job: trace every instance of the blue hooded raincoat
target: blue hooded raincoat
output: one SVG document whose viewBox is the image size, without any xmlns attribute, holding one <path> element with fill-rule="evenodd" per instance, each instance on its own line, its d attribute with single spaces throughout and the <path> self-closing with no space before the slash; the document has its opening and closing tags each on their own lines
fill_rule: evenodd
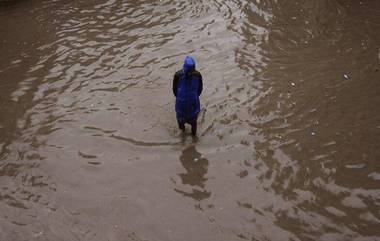
<svg viewBox="0 0 380 241">
<path fill-rule="evenodd" d="M 178 119 L 182 122 L 188 121 L 196 119 L 200 111 L 200 103 L 199 96 L 202 89 L 202 78 L 199 72 L 195 71 L 196 64 L 194 59 L 188 55 L 185 59 L 183 66 L 183 69 L 177 72 L 176 75 L 178 75 L 178 80 L 176 92 L 176 101 L 175 108 Z"/>
</svg>

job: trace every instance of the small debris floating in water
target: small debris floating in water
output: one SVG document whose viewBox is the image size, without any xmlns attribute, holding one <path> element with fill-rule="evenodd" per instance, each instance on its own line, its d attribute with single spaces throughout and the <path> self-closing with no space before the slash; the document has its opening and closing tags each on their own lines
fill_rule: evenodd
<svg viewBox="0 0 380 241">
<path fill-rule="evenodd" d="M 283 138 L 282 135 L 277 135 L 275 136 L 279 139 L 282 139 Z"/>
<path fill-rule="evenodd" d="M 291 86 L 293 86 L 294 88 L 295 84 L 294 81 L 293 83 L 292 81 Z"/>
<path fill-rule="evenodd" d="M 343 78 L 346 80 L 348 80 L 350 77 L 350 75 L 348 74 L 343 74 Z"/>
</svg>

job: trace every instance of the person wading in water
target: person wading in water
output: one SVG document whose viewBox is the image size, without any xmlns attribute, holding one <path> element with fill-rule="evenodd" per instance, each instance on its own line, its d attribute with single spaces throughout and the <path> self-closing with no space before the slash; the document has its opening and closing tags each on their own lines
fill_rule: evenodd
<svg viewBox="0 0 380 241">
<path fill-rule="evenodd" d="M 194 137 L 197 131 L 197 121 L 198 115 L 200 111 L 200 101 L 199 96 L 201 95 L 203 88 L 202 75 L 196 69 L 196 65 L 195 61 L 191 56 L 187 56 L 184 61 L 183 68 L 175 73 L 173 81 L 173 93 L 176 98 L 175 108 L 178 125 L 181 130 L 185 132 L 185 123 L 191 124 L 191 132 Z"/>
</svg>

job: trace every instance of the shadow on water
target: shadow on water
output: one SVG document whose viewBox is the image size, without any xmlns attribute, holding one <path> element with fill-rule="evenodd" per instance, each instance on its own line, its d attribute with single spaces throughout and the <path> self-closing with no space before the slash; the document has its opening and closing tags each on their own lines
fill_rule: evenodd
<svg viewBox="0 0 380 241">
<path fill-rule="evenodd" d="M 182 165 L 185 169 L 185 172 L 177 174 L 180 178 L 183 185 L 187 185 L 191 186 L 191 191 L 184 191 L 176 188 L 175 191 L 185 196 L 185 197 L 189 197 L 197 201 L 201 201 L 210 197 L 212 192 L 206 190 L 205 185 L 207 180 L 206 175 L 208 171 L 208 167 L 209 163 L 208 159 L 204 158 L 201 153 L 197 151 L 195 145 L 191 145 L 182 151 L 181 155 L 180 155 L 179 159 Z"/>
</svg>

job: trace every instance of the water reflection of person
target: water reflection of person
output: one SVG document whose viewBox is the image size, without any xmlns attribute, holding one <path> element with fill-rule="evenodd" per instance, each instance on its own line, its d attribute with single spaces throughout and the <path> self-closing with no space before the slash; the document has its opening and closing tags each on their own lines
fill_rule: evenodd
<svg viewBox="0 0 380 241">
<path fill-rule="evenodd" d="M 181 155 L 179 158 L 183 166 L 186 170 L 186 173 L 182 173 L 178 174 L 181 179 L 183 185 L 189 185 L 193 187 L 191 192 L 188 192 L 177 189 L 175 191 L 184 195 L 185 196 L 190 197 L 196 200 L 200 201 L 209 197 L 210 197 L 211 193 L 210 191 L 205 190 L 205 183 L 208 179 L 204 176 L 207 174 L 209 162 L 205 157 L 204 159 L 196 149 L 194 145 L 191 146 L 183 150 Z"/>
</svg>

